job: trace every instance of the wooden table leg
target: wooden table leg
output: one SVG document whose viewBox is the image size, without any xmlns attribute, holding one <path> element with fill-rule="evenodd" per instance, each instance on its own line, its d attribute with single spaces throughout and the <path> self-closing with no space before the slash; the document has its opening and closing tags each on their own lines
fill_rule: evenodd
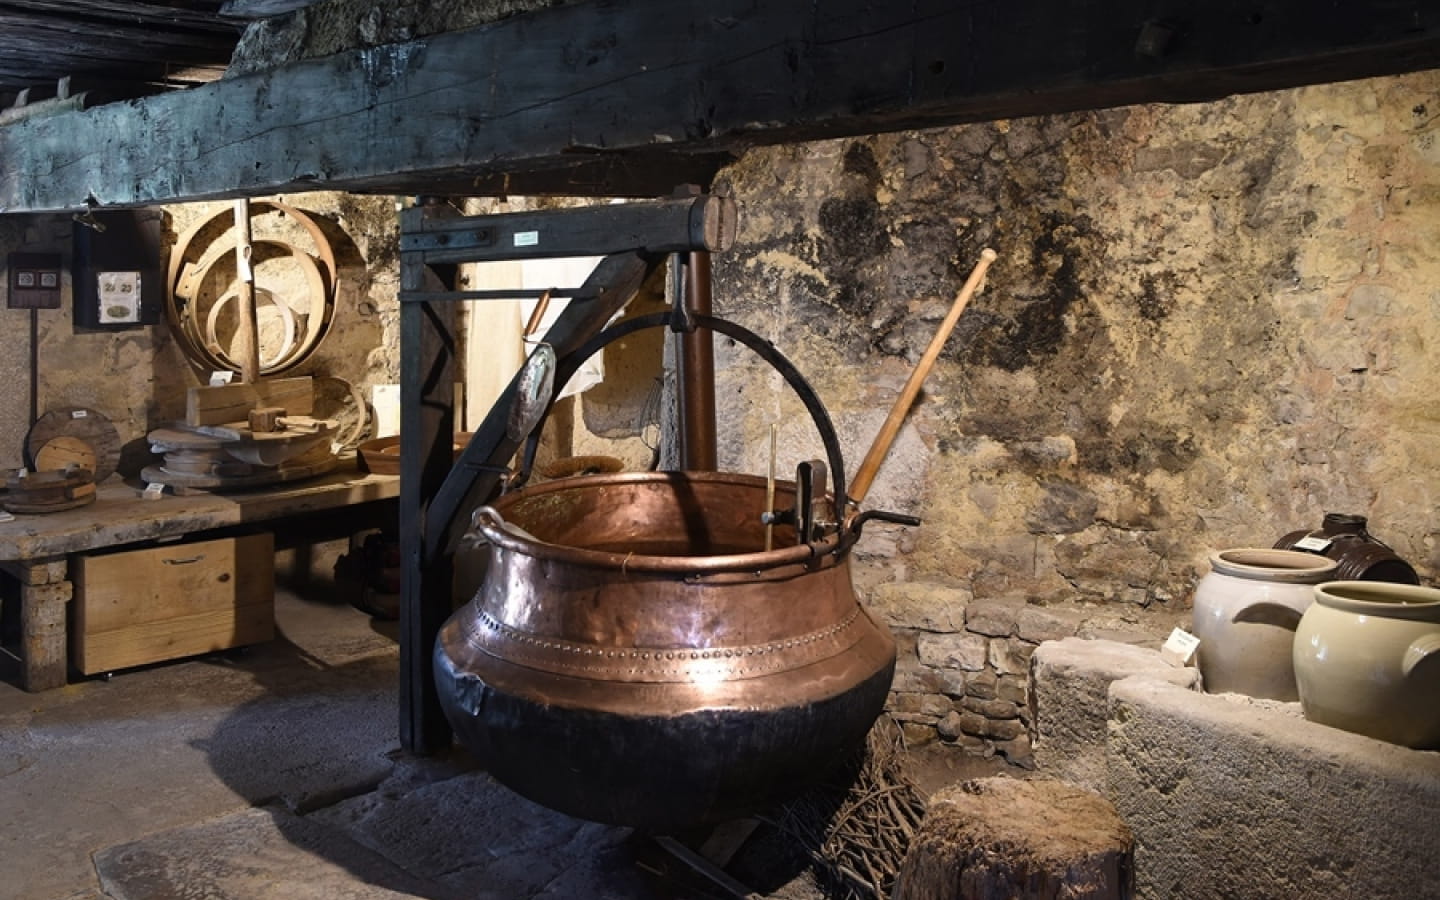
<svg viewBox="0 0 1440 900">
<path fill-rule="evenodd" d="M 66 621 L 67 607 L 73 595 L 73 584 L 68 580 L 67 561 L 63 558 L 29 561 L 8 561 L 3 564 L 5 570 L 20 581 L 20 603 L 22 687 L 27 691 L 36 692 L 61 687 L 67 683 L 68 668 Z"/>
</svg>

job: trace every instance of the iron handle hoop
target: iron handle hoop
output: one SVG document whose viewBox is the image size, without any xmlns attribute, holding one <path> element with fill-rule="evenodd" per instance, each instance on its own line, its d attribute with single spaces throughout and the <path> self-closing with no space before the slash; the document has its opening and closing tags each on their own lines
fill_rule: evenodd
<svg viewBox="0 0 1440 900">
<path fill-rule="evenodd" d="M 772 343 L 746 328 L 729 320 L 695 313 L 689 318 L 695 327 L 720 333 L 744 345 L 757 354 L 783 377 L 806 408 L 821 437 L 834 485 L 835 522 L 843 524 L 847 504 L 845 471 L 838 437 L 828 413 L 818 395 L 799 371 Z M 607 328 L 558 361 L 556 365 L 552 398 L 539 422 L 527 438 L 524 460 L 515 484 L 519 485 L 528 480 L 545 422 L 554 404 L 554 399 L 587 359 L 611 343 L 641 330 L 671 326 L 674 312 L 663 311 L 623 321 Z M 841 546 L 848 546 L 845 536 L 851 530 L 841 527 Z"/>
</svg>

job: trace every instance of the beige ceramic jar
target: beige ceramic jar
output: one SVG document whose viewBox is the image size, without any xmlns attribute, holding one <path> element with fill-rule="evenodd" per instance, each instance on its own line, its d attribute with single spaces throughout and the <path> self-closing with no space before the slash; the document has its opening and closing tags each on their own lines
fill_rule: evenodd
<svg viewBox="0 0 1440 900">
<path fill-rule="evenodd" d="M 1293 653 L 1302 709 L 1309 720 L 1417 749 L 1440 749 L 1440 590 L 1410 585 L 1363 581 L 1328 582 L 1315 588 L 1315 603 L 1304 615 L 1297 630 Z"/>
<path fill-rule="evenodd" d="M 1291 654 L 1295 626 L 1313 601 L 1313 586 L 1332 577 L 1336 564 L 1329 559 L 1305 552 L 1255 548 L 1223 550 L 1211 556 L 1211 570 L 1198 584 L 1193 605 L 1193 634 L 1200 640 L 1197 659 L 1206 691 L 1214 693 L 1231 692 L 1262 698 L 1292 701 L 1298 698 Z"/>
</svg>

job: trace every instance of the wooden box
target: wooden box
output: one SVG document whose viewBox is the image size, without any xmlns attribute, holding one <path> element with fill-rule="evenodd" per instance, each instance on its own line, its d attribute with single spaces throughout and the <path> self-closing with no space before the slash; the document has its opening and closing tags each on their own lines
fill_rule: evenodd
<svg viewBox="0 0 1440 900">
<path fill-rule="evenodd" d="M 74 657 L 77 668 L 87 675 L 270 640 L 274 635 L 274 555 L 272 534 L 259 534 L 80 557 L 72 569 L 75 589 Z"/>
</svg>

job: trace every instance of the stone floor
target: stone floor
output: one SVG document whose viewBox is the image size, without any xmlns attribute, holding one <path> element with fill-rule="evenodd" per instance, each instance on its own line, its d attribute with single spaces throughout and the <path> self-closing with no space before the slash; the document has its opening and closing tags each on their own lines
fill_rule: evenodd
<svg viewBox="0 0 1440 900">
<path fill-rule="evenodd" d="M 714 896 L 676 880 L 689 873 L 625 829 L 578 821 L 533 805 L 494 782 L 458 751 L 445 758 L 416 758 L 399 750 L 397 735 L 397 647 L 394 627 L 348 607 L 282 590 L 277 599 L 277 640 L 259 647 L 129 671 L 34 695 L 19 690 L 14 659 L 0 659 L 0 897 L 16 900 L 252 900 L 258 898 L 348 900 L 414 897 L 441 900 L 641 900 Z M 793 900 L 819 897 L 803 870 L 771 868 L 754 896 Z M 658 877 L 653 870 L 670 868 L 674 877 Z"/>
</svg>

